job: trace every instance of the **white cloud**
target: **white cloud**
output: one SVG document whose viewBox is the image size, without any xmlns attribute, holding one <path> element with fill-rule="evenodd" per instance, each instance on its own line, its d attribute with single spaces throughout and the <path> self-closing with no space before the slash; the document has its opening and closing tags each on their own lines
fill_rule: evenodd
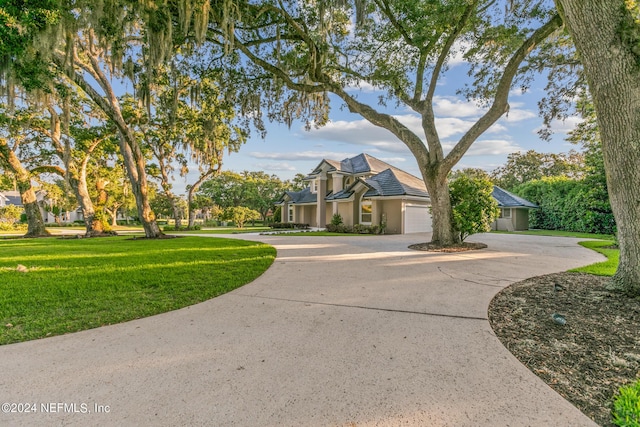
<svg viewBox="0 0 640 427">
<path fill-rule="evenodd" d="M 510 98 L 511 96 L 516 97 L 521 96 L 529 92 L 528 90 L 523 90 L 522 87 L 519 87 L 512 89 L 509 93 Z"/>
<path fill-rule="evenodd" d="M 348 92 L 358 92 L 371 93 L 381 91 L 381 89 L 380 88 L 373 85 L 368 82 L 362 80 L 357 83 L 356 84 L 347 86 L 345 89 Z"/>
<path fill-rule="evenodd" d="M 500 120 L 504 122 L 509 122 L 511 123 L 538 117 L 537 113 L 531 110 L 513 108 L 513 104 L 508 113 L 502 116 Z"/>
<path fill-rule="evenodd" d="M 485 133 L 492 134 L 503 134 L 508 132 L 508 128 L 498 122 L 494 123 Z"/>
<path fill-rule="evenodd" d="M 575 116 L 571 116 L 564 120 L 565 121 L 559 120 L 555 120 L 551 122 L 551 128 L 554 133 L 566 134 L 574 129 L 577 125 L 583 121 L 583 119 L 579 117 Z M 533 133 L 536 133 L 542 128 L 541 127 L 534 129 Z"/>
<path fill-rule="evenodd" d="M 480 107 L 474 101 L 468 101 L 455 97 L 446 97 L 436 96 L 434 99 L 434 111 L 436 115 L 448 117 L 477 117 L 483 114 L 486 110 Z"/>
<path fill-rule="evenodd" d="M 279 162 L 275 163 L 256 163 L 252 165 L 259 170 L 277 172 L 292 172 L 297 170 L 295 167 L 285 162 Z"/>
<path fill-rule="evenodd" d="M 301 151 L 299 152 L 286 153 L 278 152 L 252 152 L 248 153 L 248 156 L 258 159 L 266 159 L 280 161 L 301 161 L 316 160 L 325 158 L 334 159 L 341 159 L 352 156 L 357 154 L 349 153 L 345 153 L 322 151 Z M 283 165 L 287 163 L 279 163 Z M 289 171 L 293 169 L 285 169 Z"/>
<path fill-rule="evenodd" d="M 500 139 L 489 139 L 487 140 L 479 140 L 474 143 L 466 153 L 467 156 L 475 156 L 498 155 L 509 154 L 517 151 L 521 151 L 523 148 L 511 141 Z"/>
<path fill-rule="evenodd" d="M 448 66 L 453 67 L 463 64 L 467 62 L 464 58 L 464 54 L 473 46 L 470 42 L 457 40 L 453 45 L 451 52 L 448 58 Z"/>
</svg>

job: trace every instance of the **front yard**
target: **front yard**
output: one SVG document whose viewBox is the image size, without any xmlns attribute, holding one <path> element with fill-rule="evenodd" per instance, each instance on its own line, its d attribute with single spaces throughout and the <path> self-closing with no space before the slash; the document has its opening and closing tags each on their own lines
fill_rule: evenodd
<svg viewBox="0 0 640 427">
<path fill-rule="evenodd" d="M 39 239 L 0 239 L 0 345 L 73 332 L 148 316 L 188 306 L 220 295 L 250 282 L 263 273 L 274 261 L 276 254 L 275 249 L 269 245 L 244 241 L 189 236 L 185 237 L 152 240 L 121 237 L 82 239 L 43 238 Z"/>
</svg>

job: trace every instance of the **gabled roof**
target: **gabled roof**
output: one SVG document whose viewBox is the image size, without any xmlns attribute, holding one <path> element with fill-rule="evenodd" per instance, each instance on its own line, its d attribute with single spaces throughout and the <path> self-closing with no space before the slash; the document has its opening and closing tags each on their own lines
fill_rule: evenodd
<svg viewBox="0 0 640 427">
<path fill-rule="evenodd" d="M 330 172 L 341 172 L 346 174 L 355 175 L 378 173 L 386 169 L 394 167 L 387 163 L 365 153 L 363 153 L 354 157 L 345 159 L 341 161 L 337 161 L 329 159 L 323 159 L 317 167 L 313 171 L 308 178 L 311 178 L 322 171 L 326 166 L 326 170 Z"/>
<path fill-rule="evenodd" d="M 389 168 L 365 180 L 365 182 L 371 188 L 364 195 L 364 197 L 386 196 L 398 196 L 402 195 L 422 197 L 429 197 L 424 182 L 417 177 L 395 168 Z"/>
<path fill-rule="evenodd" d="M 387 163 L 365 153 L 363 153 L 354 157 L 345 159 L 340 162 L 340 171 L 355 175 L 371 173 L 378 173 L 393 167 Z"/>
<path fill-rule="evenodd" d="M 309 187 L 297 192 L 291 191 L 286 191 L 284 194 L 290 198 L 290 203 L 294 204 L 315 203 L 317 200 L 317 195 L 311 192 Z"/>
<path fill-rule="evenodd" d="M 494 186 L 492 196 L 497 200 L 499 207 L 517 207 L 534 208 L 538 208 L 538 206 L 531 202 L 505 190 L 497 186 Z"/>
<path fill-rule="evenodd" d="M 19 192 L 17 191 L 5 191 L 0 194 L 4 196 L 6 205 L 11 205 L 22 206 L 22 200 Z"/>
</svg>

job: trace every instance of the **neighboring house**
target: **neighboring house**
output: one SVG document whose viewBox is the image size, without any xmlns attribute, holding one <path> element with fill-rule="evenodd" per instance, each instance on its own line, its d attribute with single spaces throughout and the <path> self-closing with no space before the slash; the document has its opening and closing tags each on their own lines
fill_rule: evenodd
<svg viewBox="0 0 640 427">
<path fill-rule="evenodd" d="M 385 223 L 385 233 L 410 233 L 431 231 L 430 199 L 423 181 L 419 178 L 412 175 L 367 154 L 360 155 L 340 161 L 325 159 L 305 178 L 311 185 L 300 192 L 286 192 L 278 203 L 282 208 L 282 222 L 304 223 L 314 227 L 324 228 L 334 214 L 340 214 L 345 225 L 379 225 Z"/>
<path fill-rule="evenodd" d="M 513 231 L 527 230 L 529 225 L 529 209 L 538 209 L 537 205 L 524 199 L 495 185 L 492 194 L 497 201 L 500 212 L 499 216 L 492 225 L 492 230 Z"/>
<path fill-rule="evenodd" d="M 299 192 L 286 192 L 277 204 L 281 206 L 282 222 L 308 224 L 312 227 L 324 228 L 334 214 L 340 214 L 345 225 L 378 225 L 385 224 L 385 233 L 404 234 L 433 231 L 430 210 L 430 199 L 423 180 L 367 154 L 361 154 L 354 157 L 339 161 L 324 159 L 305 179 L 310 186 Z M 493 196 L 498 202 L 502 215 L 494 224 L 494 229 L 507 230 L 519 230 L 528 228 L 528 209 L 537 206 L 498 187 L 494 187 Z"/>
<path fill-rule="evenodd" d="M 5 191 L 0 193 L 0 207 L 8 205 L 15 205 L 21 207 L 23 206 L 21 197 L 19 191 Z M 55 215 L 43 208 L 48 202 L 45 191 L 37 191 L 36 196 L 41 213 L 43 217 L 43 221 L 46 223 L 55 223 Z M 71 223 L 77 220 L 83 220 L 82 210 L 79 208 L 74 211 L 64 212 L 61 218 L 61 222 L 66 223 Z"/>
<path fill-rule="evenodd" d="M 22 202 L 20 194 L 18 191 L 4 191 L 0 193 L 0 206 L 14 205 L 22 207 Z"/>
</svg>

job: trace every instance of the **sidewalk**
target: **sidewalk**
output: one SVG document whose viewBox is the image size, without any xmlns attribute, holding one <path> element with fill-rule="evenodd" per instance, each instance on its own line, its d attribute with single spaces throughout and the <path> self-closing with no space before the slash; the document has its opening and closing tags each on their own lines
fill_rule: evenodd
<svg viewBox="0 0 640 427">
<path fill-rule="evenodd" d="M 600 255 L 574 244 L 578 239 L 497 234 L 488 234 L 469 239 L 489 244 L 489 249 L 452 255 L 411 251 L 407 245 L 429 240 L 427 235 L 318 237 L 241 235 L 234 238 L 265 241 L 278 248 L 278 257 L 273 266 L 254 282 L 218 298 L 174 312 L 84 332 L 0 347 L 0 394 L 2 402 L 36 403 L 37 413 L 0 413 L 0 425 L 99 425 L 318 426 L 589 426 L 594 424 L 519 363 L 495 338 L 487 320 L 488 302 L 501 288 L 528 277 L 560 271 L 601 260 Z"/>
</svg>

